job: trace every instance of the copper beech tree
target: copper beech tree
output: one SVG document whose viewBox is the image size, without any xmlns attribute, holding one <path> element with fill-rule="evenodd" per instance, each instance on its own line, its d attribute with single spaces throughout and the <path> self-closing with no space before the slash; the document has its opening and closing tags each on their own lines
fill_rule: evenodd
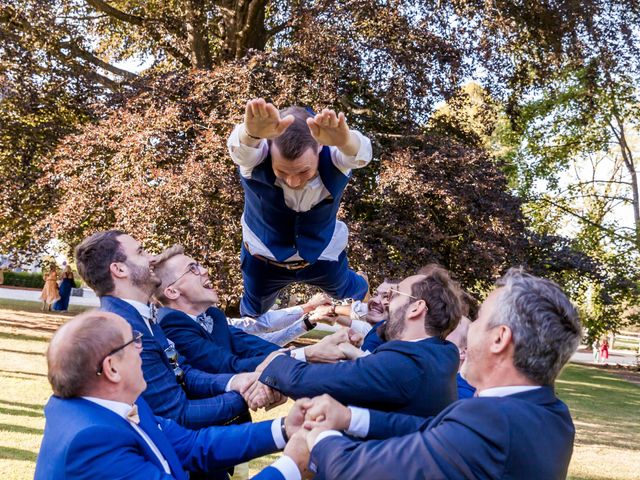
<svg viewBox="0 0 640 480">
<path fill-rule="evenodd" d="M 45 179 L 58 194 L 54 211 L 38 226 L 71 245 L 96 229 L 116 227 L 126 230 L 156 250 L 175 242 L 183 243 L 188 251 L 211 267 L 227 299 L 234 304 L 241 292 L 239 257 L 243 196 L 236 170 L 227 154 L 226 141 L 234 123 L 241 120 L 245 100 L 260 93 L 280 105 L 302 103 L 317 109 L 340 101 L 320 83 L 306 82 L 297 74 L 262 67 L 278 59 L 266 56 L 246 62 L 238 62 L 205 72 L 182 75 L 166 75 L 147 80 L 120 108 L 63 141 L 49 165 Z M 444 138 L 429 135 L 376 145 L 376 159 L 370 167 L 359 171 L 348 190 L 340 214 L 351 227 L 350 247 L 353 264 L 369 272 L 374 282 L 386 275 L 400 276 L 430 261 L 438 261 L 450 267 L 469 286 L 491 281 L 505 266 L 522 260 L 527 245 L 518 200 L 507 192 L 505 178 L 498 165 L 481 150 L 454 144 Z"/>
</svg>

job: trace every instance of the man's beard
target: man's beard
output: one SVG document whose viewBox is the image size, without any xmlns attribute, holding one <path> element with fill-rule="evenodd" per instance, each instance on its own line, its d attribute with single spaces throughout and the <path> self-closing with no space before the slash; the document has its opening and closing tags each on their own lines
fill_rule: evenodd
<svg viewBox="0 0 640 480">
<path fill-rule="evenodd" d="M 378 328 L 378 336 L 384 341 L 399 340 L 405 329 L 405 315 L 410 305 L 406 304 L 393 312 L 389 312 L 389 319 Z"/>
<path fill-rule="evenodd" d="M 161 284 L 161 280 L 150 272 L 149 267 L 145 268 L 135 264 L 127 262 L 127 266 L 131 269 L 131 283 L 135 286 L 149 292 L 151 294 Z"/>
</svg>

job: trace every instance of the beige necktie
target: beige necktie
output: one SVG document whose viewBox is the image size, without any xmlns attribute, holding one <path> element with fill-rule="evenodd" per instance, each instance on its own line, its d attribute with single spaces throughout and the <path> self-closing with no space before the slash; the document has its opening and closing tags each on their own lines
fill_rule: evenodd
<svg viewBox="0 0 640 480">
<path fill-rule="evenodd" d="M 135 403 L 127 415 L 127 419 L 132 422 L 136 424 L 139 424 L 140 420 L 138 413 L 138 408 L 136 404 Z"/>
</svg>

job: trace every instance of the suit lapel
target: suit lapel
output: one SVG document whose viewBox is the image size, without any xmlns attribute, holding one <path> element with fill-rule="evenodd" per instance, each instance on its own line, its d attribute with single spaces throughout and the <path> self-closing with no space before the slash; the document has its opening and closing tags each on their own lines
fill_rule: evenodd
<svg viewBox="0 0 640 480">
<path fill-rule="evenodd" d="M 150 410 L 144 405 L 138 402 L 140 417 L 140 421 L 139 426 L 149 437 L 167 461 L 172 472 L 176 479 L 188 479 L 174 449 L 161 429 Z"/>
</svg>

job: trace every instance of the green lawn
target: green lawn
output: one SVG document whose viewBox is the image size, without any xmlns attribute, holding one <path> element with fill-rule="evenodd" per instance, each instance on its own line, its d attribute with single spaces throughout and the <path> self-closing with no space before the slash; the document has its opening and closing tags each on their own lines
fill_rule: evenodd
<svg viewBox="0 0 640 480">
<path fill-rule="evenodd" d="M 43 314 L 36 305 L 20 302 L 0 301 L 0 422 L 0 479 L 31 479 L 44 425 L 42 409 L 50 393 L 46 377 L 45 350 L 52 331 L 69 318 L 69 315 Z M 640 424 L 640 387 L 594 368 L 572 365 L 563 372 L 557 386 L 560 397 L 568 403 L 572 411 L 578 431 L 570 478 L 599 480 L 606 479 L 636 479 L 640 470 L 640 437 L 637 429 Z M 287 412 L 285 405 L 275 410 L 254 415 L 255 420 L 275 418 Z M 273 455 L 250 462 L 251 472 L 254 473 L 277 457 Z"/>
</svg>

